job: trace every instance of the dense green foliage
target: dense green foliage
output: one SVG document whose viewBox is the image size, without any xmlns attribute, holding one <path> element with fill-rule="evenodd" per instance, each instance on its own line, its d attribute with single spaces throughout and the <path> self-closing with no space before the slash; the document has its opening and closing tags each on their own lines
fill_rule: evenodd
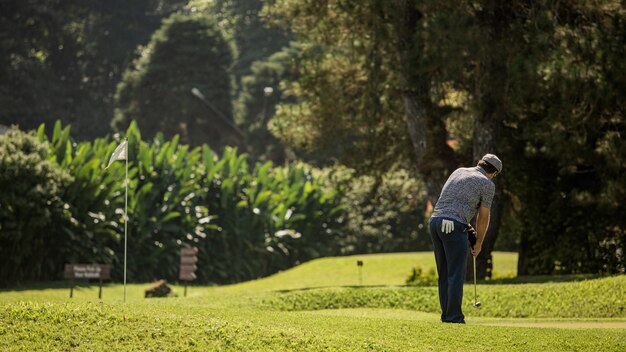
<svg viewBox="0 0 626 352">
<path fill-rule="evenodd" d="M 72 124 L 76 141 L 106 135 L 117 100 L 118 133 L 136 118 L 148 140 L 154 137 L 177 157 L 178 141 L 195 147 L 207 143 L 215 150 L 235 144 L 248 155 L 247 163 L 301 159 L 320 166 L 338 161 L 366 176 L 347 184 L 345 235 L 338 245 L 346 253 L 427 248 L 422 209 L 427 198 L 433 204 L 446 177 L 454 167 L 470 165 L 485 152 L 497 152 L 505 162 L 505 172 L 496 179 L 497 190 L 490 229 L 478 263 L 480 277 L 501 233 L 500 248 L 520 250 L 519 272 L 527 274 L 622 272 L 626 269 L 626 226 L 622 202 L 626 195 L 624 126 L 626 13 L 621 1 L 491 0 L 323 0 L 317 1 L 195 0 L 29 1 L 8 0 L 0 2 L 0 64 L 0 123 L 28 129 L 59 119 Z M 116 261 L 119 250 L 120 214 L 110 213 L 109 200 L 119 196 L 119 168 L 110 178 L 93 159 L 105 158 L 114 146 L 108 138 L 81 145 L 86 154 L 64 155 L 75 147 L 70 139 L 41 140 L 41 148 L 50 148 L 49 161 L 55 160 L 74 180 L 65 186 L 65 171 L 39 170 L 52 186 L 25 208 L 60 195 L 61 203 L 50 202 L 54 211 L 43 216 L 42 223 L 65 233 L 77 249 L 66 252 L 74 260 Z M 155 170 L 137 168 L 131 209 L 151 216 L 130 226 L 139 233 L 141 251 L 181 244 L 172 239 L 143 234 L 150 231 L 177 232 L 169 224 L 174 220 L 192 239 L 220 228 L 206 204 L 216 201 L 196 190 L 199 172 L 182 171 L 171 179 L 174 191 L 160 184 L 163 173 L 172 173 L 157 147 L 152 155 Z M 145 204 L 160 198 L 172 199 L 172 219 Z M 204 159 L 204 151 L 186 150 L 182 155 L 192 161 Z M 162 251 L 171 254 L 169 249 L 158 249 L 144 260 L 154 264 Z M 395 182 L 375 187 L 384 174 Z M 235 254 L 247 247 L 237 245 L 224 251 Z M 296 263 L 290 254 L 273 261 Z M 187 214 L 182 202 L 200 208 Z M 194 224 L 200 220 L 209 222 L 201 232 Z M 244 188 L 257 181 L 237 178 Z M 199 89 L 204 101 L 191 94 L 191 88 Z M 411 200 L 397 192 L 416 192 Z M 69 221 L 50 220 L 59 216 Z"/>
<path fill-rule="evenodd" d="M 220 25 L 233 40 L 238 49 L 238 55 L 233 70 L 239 90 L 244 89 L 240 84 L 243 77 L 251 74 L 254 63 L 265 59 L 288 45 L 288 32 L 278 28 L 269 26 L 260 15 L 264 2 L 256 0 L 239 0 L 235 1 L 223 0 L 191 0 L 187 6 L 193 13 L 197 12 L 214 14 Z"/>
<path fill-rule="evenodd" d="M 342 250 L 344 254 L 360 253 L 377 253 L 404 252 L 420 250 L 427 250 L 431 248 L 431 242 L 426 225 L 426 198 L 423 184 L 414 178 L 405 170 L 397 170 L 380 175 L 374 176 L 363 175 L 358 177 L 354 171 L 343 167 L 334 167 L 329 175 L 335 184 L 345 184 L 345 195 L 342 200 L 347 212 L 345 231 L 345 237 L 342 244 Z"/>
<path fill-rule="evenodd" d="M 163 132 L 168 139 L 176 134 L 180 134 L 184 143 L 194 146 L 206 144 L 217 150 L 226 145 L 233 145 L 240 137 L 231 127 L 233 119 L 231 96 L 232 92 L 232 84 L 229 70 L 233 62 L 233 51 L 213 18 L 202 15 L 182 15 L 176 14 L 165 20 L 161 28 L 155 32 L 151 40 L 132 70 L 127 71 L 118 88 L 116 100 L 118 106 L 113 123 L 118 130 L 125 129 L 132 120 L 136 120 L 140 127 L 150 139 L 159 132 Z M 194 96 L 191 91 L 195 88 L 200 93 L 203 97 Z"/>
<path fill-rule="evenodd" d="M 297 51 L 293 48 L 287 48 L 271 56 L 264 61 L 257 61 L 252 65 L 251 74 L 243 77 L 241 84 L 242 89 L 237 100 L 237 116 L 247 134 L 246 145 L 252 157 L 259 160 L 270 160 L 276 163 L 282 163 L 289 157 L 284 145 L 268 131 L 268 123 L 275 113 L 275 106 L 281 101 L 287 101 L 283 96 L 280 82 L 298 73 L 294 62 L 297 57 Z"/>
<path fill-rule="evenodd" d="M 132 124 L 127 133 L 130 152 L 128 210 L 128 278 L 132 281 L 147 281 L 159 278 L 176 279 L 180 246 L 193 245 L 200 248 L 198 277 L 201 282 L 235 282 L 268 275 L 320 256 L 355 253 L 405 251 L 428 248 L 428 238 L 423 226 L 409 232 L 402 231 L 408 224 L 423 223 L 425 202 L 420 184 L 402 172 L 385 175 L 377 180 L 367 176 L 353 178 L 354 172 L 343 168 L 316 171 L 300 163 L 277 168 L 270 162 L 250 166 L 245 155 L 228 148 L 220 158 L 206 146 L 194 148 L 179 143 L 178 136 L 166 141 L 161 133 L 150 142 L 143 141 L 136 124 Z M 32 159 L 36 167 L 28 168 L 24 165 L 22 172 L 50 168 L 64 177 L 52 187 L 40 179 L 19 178 L 28 185 L 12 183 L 14 164 L 6 162 L 3 208 L 10 214 L 0 233 L 12 240 L 0 247 L 7 252 L 7 268 L 38 273 L 34 276 L 4 272 L 6 282 L 58 278 L 64 263 L 92 262 L 113 264 L 114 280 L 122 277 L 123 257 L 124 162 L 115 162 L 106 171 L 103 166 L 120 140 L 97 139 L 93 142 L 74 143 L 71 139 L 69 126 L 64 128 L 57 121 L 49 139 L 42 124 L 36 137 L 14 130 L 2 138 L 4 144 L 11 146 L 26 138 L 39 147 L 39 158 Z M 31 212 L 13 212 L 19 204 L 30 204 L 38 209 L 51 210 L 52 214 L 38 220 L 43 222 L 39 228 L 27 231 L 26 225 L 40 226 L 29 218 Z M 40 238 L 49 239 L 39 260 L 22 263 L 32 250 L 26 246 L 32 238 L 37 244 Z M 21 192 L 22 188 L 52 191 L 50 206 L 37 205 L 48 200 L 39 200 L 29 193 Z M 20 160 L 12 146 L 3 155 L 10 160 Z M 10 235 L 18 229 L 14 222 L 23 222 L 24 236 Z"/>
<path fill-rule="evenodd" d="M 0 46 L 0 123 L 7 125 L 18 124 L 24 129 L 35 129 L 42 123 L 52 124 L 57 119 L 73 124 L 75 136 L 82 139 L 104 136 L 110 129 L 109 122 L 113 116 L 115 89 L 125 71 L 136 55 L 136 47 L 147 44 L 153 32 L 159 28 L 162 19 L 179 10 L 186 4 L 188 0 L 154 0 L 64 1 L 60 0 L 40 1 L 7 0 L 0 3 L 0 31 L 4 34 Z"/>
<path fill-rule="evenodd" d="M 527 113 L 518 130 L 527 135 L 525 143 L 516 140 L 514 151 L 523 151 L 526 158 L 515 170 L 524 176 L 525 186 L 513 184 L 522 204 L 536 204 L 522 207 L 523 226 L 529 229 L 521 237 L 523 255 L 528 253 L 528 259 L 520 262 L 521 269 L 529 273 L 550 273 L 595 271 L 624 272 L 626 265 L 626 233 L 622 230 L 626 224 L 622 204 L 626 196 L 626 180 L 623 176 L 625 167 L 626 147 L 623 136 L 626 125 L 624 117 L 625 82 L 623 78 L 625 46 L 615 44 L 626 35 L 626 20 L 623 7 L 608 2 L 604 11 L 599 11 L 592 5 L 582 5 L 567 12 L 569 17 L 557 29 L 562 36 L 552 39 L 552 44 L 567 48 L 566 56 L 553 57 L 549 65 L 545 64 L 543 82 L 534 80 L 528 82 L 529 89 L 541 92 L 542 97 L 532 111 Z M 587 13 L 590 17 L 577 19 L 577 13 Z M 551 246 L 552 242 L 569 245 Z"/>
<path fill-rule="evenodd" d="M 5 135 L 0 135 L 0 219 L 0 257 L 3 258 L 0 267 L 0 280 L 4 282 L 50 278 L 59 270 L 54 259 L 68 254 L 72 249 L 65 246 L 69 236 L 63 231 L 63 224 L 68 223 L 67 214 L 68 204 L 63 201 L 63 191 L 73 180 L 68 172 L 46 158 L 49 149 L 47 144 L 39 142 L 34 134 L 25 134 L 14 128 Z"/>
<path fill-rule="evenodd" d="M 266 6 L 266 15 L 295 33 L 305 52 L 299 73 L 286 90 L 297 102 L 279 105 L 270 129 L 291 147 L 326 152 L 361 169 L 386 169 L 412 160 L 427 189 L 427 197 L 434 203 L 448 174 L 457 166 L 468 166 L 488 151 L 502 156 L 506 171 L 496 181 L 497 191 L 488 235 L 478 262 L 482 277 L 502 223 L 517 235 L 520 251 L 520 272 L 531 274 L 594 272 L 625 272 L 626 244 L 621 202 L 626 184 L 623 177 L 626 148 L 624 141 L 624 48 L 623 44 L 626 13 L 620 1 L 492 1 L 365 1 L 333 0 L 316 2 L 276 0 Z"/>
<path fill-rule="evenodd" d="M 161 134 L 149 143 L 143 140 L 136 125 L 132 123 L 127 133 L 129 140 L 128 239 L 128 279 L 146 281 L 156 278 L 177 279 L 180 246 L 193 245 L 200 248 L 198 277 L 201 282 L 231 282 L 265 276 L 303 261 L 338 252 L 335 241 L 341 234 L 343 211 L 339 191 L 324 187 L 305 164 L 275 169 L 271 163 L 248 166 L 245 155 L 228 148 L 220 158 L 206 146 L 192 148 L 178 143 L 178 136 L 167 142 Z M 104 164 L 118 143 L 103 139 L 77 144 L 71 141 L 68 126 L 64 130 L 58 122 L 49 140 L 42 124 L 37 137 L 15 130 L 2 137 L 2 224 L 1 228 L 3 261 L 2 283 L 33 279 L 56 279 L 67 262 L 114 263 L 114 280 L 121 278 L 123 257 L 124 162 L 117 162 L 105 171 Z"/>
<path fill-rule="evenodd" d="M 264 3 L 256 0 L 225 1 L 221 0 L 191 0 L 187 6 L 189 12 L 209 14 L 216 18 L 220 27 L 237 48 L 237 53 L 231 70 L 235 83 L 233 99 L 235 120 L 241 127 L 245 136 L 242 147 L 252 160 L 265 161 L 272 161 L 277 164 L 282 164 L 287 157 L 291 160 L 295 159 L 285 154 L 284 146 L 268 132 L 266 125 L 274 113 L 274 107 L 281 99 L 280 82 L 285 76 L 294 71 L 290 62 L 293 50 L 287 55 L 281 50 L 288 45 L 288 31 L 270 26 L 265 22 L 260 13 Z"/>
<path fill-rule="evenodd" d="M 207 238 L 205 250 L 213 263 L 211 276 L 220 278 L 219 282 L 240 281 L 255 277 L 264 276 L 313 258 L 331 255 L 338 252 L 337 239 L 341 236 L 343 209 L 339 202 L 341 194 L 335 190 L 324 190 L 321 185 L 322 180 L 314 177 L 310 170 L 303 166 L 293 165 L 289 167 L 272 169 L 272 163 L 258 164 L 250 173 L 244 155 L 239 156 L 226 152 L 221 160 L 214 165 L 204 159 L 208 171 L 205 177 L 208 186 L 207 201 L 212 214 L 216 216 L 217 231 Z"/>
</svg>

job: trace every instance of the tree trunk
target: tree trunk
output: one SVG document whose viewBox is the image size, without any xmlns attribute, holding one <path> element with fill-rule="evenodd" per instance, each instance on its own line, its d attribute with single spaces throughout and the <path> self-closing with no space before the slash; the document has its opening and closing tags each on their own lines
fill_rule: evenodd
<svg viewBox="0 0 626 352">
<path fill-rule="evenodd" d="M 416 160 L 416 168 L 422 176 L 426 186 L 428 200 L 435 205 L 441 192 L 443 186 L 450 172 L 458 166 L 453 150 L 447 144 L 446 139 L 447 135 L 445 126 L 439 116 L 434 116 L 428 113 L 426 107 L 429 103 L 419 98 L 417 93 L 407 91 L 402 94 L 406 112 L 406 119 L 408 131 L 410 135 Z"/>
<path fill-rule="evenodd" d="M 478 279 L 491 278 L 492 274 L 493 264 L 492 252 L 496 241 L 500 226 L 504 208 L 504 188 L 503 179 L 493 179 L 495 186 L 495 193 L 490 214 L 490 223 L 484 239 L 481 252 L 476 260 L 476 274 Z M 474 160 L 480 160 L 485 153 L 493 153 L 497 154 L 496 142 L 497 138 L 497 125 L 499 120 L 496 116 L 484 114 L 477 118 L 474 125 L 474 133 L 473 154 Z M 468 256 L 468 262 L 466 274 L 467 281 L 473 280 L 473 269 L 472 256 L 470 252 Z"/>
<path fill-rule="evenodd" d="M 431 203 L 435 204 L 449 173 L 457 167 L 458 163 L 455 153 L 447 143 L 447 131 L 443 120 L 431 100 L 430 93 L 431 78 L 425 73 L 418 73 L 419 60 L 422 50 L 423 41 L 418 37 L 420 21 L 423 17 L 412 0 L 395 0 L 394 5 L 395 10 L 394 23 L 396 36 L 395 40 L 398 51 L 398 62 L 402 83 L 401 93 L 406 113 L 407 128 L 410 135 L 416 162 L 416 168 L 422 176 L 426 186 L 427 196 Z"/>
<path fill-rule="evenodd" d="M 529 267 L 528 256 L 530 252 L 530 243 L 529 245 L 530 240 L 528 236 L 522 233 L 520 240 L 520 245 L 518 258 L 517 271 L 517 276 L 525 275 L 529 275 Z"/>
<path fill-rule="evenodd" d="M 485 6 L 484 21 L 483 25 L 488 35 L 485 55 L 481 63 L 477 77 L 479 81 L 476 94 L 478 103 L 478 115 L 474 123 L 473 150 L 474 160 L 479 161 L 485 153 L 491 153 L 498 154 L 499 130 L 505 115 L 505 101 L 507 86 L 506 42 L 507 38 L 506 28 L 511 9 L 504 3 L 496 0 L 492 0 Z M 497 237 L 504 207 L 503 179 L 494 179 L 496 190 L 491 209 L 491 215 L 489 227 L 484 240 L 481 253 L 476 259 L 477 275 L 479 279 L 491 278 L 492 260 L 492 253 Z M 468 265 L 467 277 L 471 278 L 473 266 Z M 472 260 L 470 254 L 467 261 Z"/>
</svg>

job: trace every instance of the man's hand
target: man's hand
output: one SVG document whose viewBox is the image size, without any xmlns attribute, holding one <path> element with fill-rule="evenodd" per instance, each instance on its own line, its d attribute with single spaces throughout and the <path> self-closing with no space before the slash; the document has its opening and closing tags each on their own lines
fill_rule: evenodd
<svg viewBox="0 0 626 352">
<path fill-rule="evenodd" d="M 477 235 L 477 242 L 472 249 L 471 252 L 473 256 L 478 256 L 481 250 L 482 244 L 489 226 L 490 216 L 490 209 L 483 206 L 481 206 L 478 212 L 476 221 L 477 229 L 476 227 Z"/>
<path fill-rule="evenodd" d="M 477 233 L 475 229 L 470 225 L 468 223 L 468 231 L 467 229 L 468 235 L 468 239 L 470 243 L 471 248 L 471 252 L 473 256 L 477 256 L 480 252 L 481 251 L 482 243 L 480 244 L 477 243 Z"/>
<path fill-rule="evenodd" d="M 471 249 L 471 253 L 474 257 L 478 256 L 481 251 L 482 244 L 478 244 L 477 242 Z"/>
<path fill-rule="evenodd" d="M 477 241 L 477 234 L 475 230 L 472 226 L 468 224 L 468 230 L 467 228 L 468 238 L 469 242 L 472 249 L 474 247 Z"/>
</svg>

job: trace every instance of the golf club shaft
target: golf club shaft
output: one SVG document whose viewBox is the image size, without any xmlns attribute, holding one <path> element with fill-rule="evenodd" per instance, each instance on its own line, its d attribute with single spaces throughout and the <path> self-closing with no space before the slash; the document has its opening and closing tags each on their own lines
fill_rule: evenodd
<svg viewBox="0 0 626 352">
<path fill-rule="evenodd" d="M 474 285 L 475 297 L 474 304 L 476 305 L 477 300 L 476 281 L 476 256 L 473 256 L 473 260 L 474 278 Z"/>
</svg>

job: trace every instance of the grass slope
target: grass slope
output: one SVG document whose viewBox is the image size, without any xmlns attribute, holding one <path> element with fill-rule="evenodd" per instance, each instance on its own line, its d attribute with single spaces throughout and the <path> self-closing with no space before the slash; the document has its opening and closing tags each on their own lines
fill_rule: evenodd
<svg viewBox="0 0 626 352">
<path fill-rule="evenodd" d="M 398 253 L 359 255 L 340 257 L 321 258 L 303 264 L 284 272 L 269 277 L 240 284 L 233 286 L 237 289 L 248 290 L 283 290 L 320 287 L 347 286 L 357 286 L 361 283 L 365 286 L 392 286 L 403 285 L 414 267 L 419 266 L 425 271 L 435 268 L 434 254 L 430 252 L 414 252 L 410 253 Z M 505 252 L 493 252 L 493 266 L 494 278 L 511 277 L 515 276 L 517 263 L 517 253 Z M 359 260 L 363 262 L 361 281 L 359 277 L 359 270 L 357 264 Z"/>
<path fill-rule="evenodd" d="M 358 279 L 355 257 L 323 259 L 311 262 L 272 277 L 241 284 L 222 287 L 191 287 L 187 298 L 143 299 L 143 290 L 147 285 L 129 285 L 127 289 L 128 301 L 122 304 L 122 285 L 109 285 L 104 288 L 102 303 L 97 300 L 97 286 L 76 289 L 73 300 L 68 299 L 69 290 L 61 283 L 0 291 L 0 351 L 43 350 L 131 350 L 154 351 L 158 350 L 187 351 L 203 350 L 300 351 L 456 351 L 469 348 L 491 351 L 559 351 L 563 350 L 622 351 L 626 349 L 626 329 L 587 329 L 531 328 L 520 326 L 489 326 L 515 323 L 530 323 L 540 320 L 533 311 L 528 312 L 529 319 L 496 318 L 495 306 L 507 298 L 518 300 L 537 298 L 545 300 L 547 305 L 556 305 L 569 297 L 585 297 L 589 301 L 606 301 L 610 290 L 623 293 L 612 304 L 623 304 L 624 276 L 575 282 L 529 284 L 528 290 L 506 293 L 525 284 L 481 284 L 478 289 L 486 307 L 480 310 L 484 317 L 473 314 L 467 325 L 451 325 L 438 322 L 437 313 L 420 312 L 414 307 L 402 306 L 401 301 L 426 292 L 434 288 L 383 287 L 353 288 Z M 364 262 L 363 285 L 401 285 L 409 270 L 424 257 L 423 268 L 433 253 L 359 256 Z M 369 307 L 378 298 L 391 302 L 396 298 L 398 305 L 373 305 L 369 308 L 281 311 L 276 303 L 311 294 L 323 293 L 346 303 L 352 295 L 363 302 L 358 307 Z M 626 321 L 626 319 L 594 319 L 613 323 Z M 174 286 L 175 293 L 182 294 L 182 287 Z M 551 318 L 542 322 L 549 324 L 559 319 Z M 293 290 L 285 294 L 276 290 Z"/>
<path fill-rule="evenodd" d="M 626 318 L 626 300 L 624 296 L 626 285 L 626 275 L 577 282 L 530 284 L 480 285 L 478 299 L 484 305 L 479 309 L 473 309 L 473 286 L 465 285 L 464 313 L 469 317 L 479 316 L 513 318 Z M 412 287 L 380 288 L 340 288 L 291 291 L 265 299 L 264 303 L 270 307 L 286 310 L 310 310 L 352 308 L 393 308 L 433 312 L 439 312 L 438 292 L 436 287 Z"/>
</svg>

